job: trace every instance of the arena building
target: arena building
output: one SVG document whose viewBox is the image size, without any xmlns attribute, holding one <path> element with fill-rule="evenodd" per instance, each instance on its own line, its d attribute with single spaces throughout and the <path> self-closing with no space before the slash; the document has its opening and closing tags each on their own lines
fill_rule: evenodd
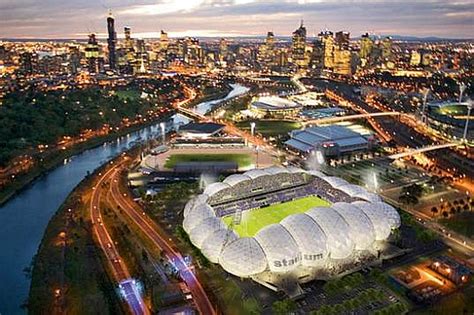
<svg viewBox="0 0 474 315">
<path fill-rule="evenodd" d="M 467 102 L 440 102 L 436 103 L 428 103 L 427 113 L 428 123 L 431 128 L 446 136 L 454 139 L 455 140 L 464 138 L 464 132 L 466 124 L 466 120 L 468 119 L 468 106 L 471 105 Z M 466 132 L 466 138 L 471 141 L 474 139 L 474 124 L 470 123 Z"/>
<path fill-rule="evenodd" d="M 253 101 L 250 106 L 250 109 L 253 113 L 253 117 L 270 117 L 277 118 L 292 117 L 298 114 L 302 107 L 302 105 L 290 100 L 283 98 L 275 96 L 263 96 L 265 97 L 260 97 Z"/>
<path fill-rule="evenodd" d="M 181 137 L 187 139 L 204 139 L 212 137 L 217 135 L 222 132 L 225 126 L 221 124 L 207 122 L 205 123 L 189 123 L 185 125 L 179 127 L 178 132 Z"/>
<path fill-rule="evenodd" d="M 307 171 L 294 167 L 280 167 L 274 166 L 264 169 L 254 169 L 241 174 L 235 174 L 206 187 L 203 193 L 190 200 L 185 206 L 183 227 L 188 234 L 192 243 L 213 263 L 220 264 L 227 272 L 242 278 L 251 278 L 267 286 L 282 288 L 291 283 L 297 284 L 315 279 L 326 279 L 371 260 L 376 260 L 385 247 L 392 230 L 400 227 L 400 217 L 395 209 L 382 201 L 380 197 L 359 186 L 351 184 L 340 178 L 327 176 L 317 171 Z"/>
<path fill-rule="evenodd" d="M 314 151 L 320 151 L 326 156 L 339 156 L 344 154 L 362 151 L 366 151 L 370 149 L 375 140 L 375 139 L 372 135 L 364 136 L 346 127 L 335 125 L 328 126 L 317 126 L 308 128 L 301 130 L 295 130 L 290 133 L 290 139 L 284 143 L 289 149 L 302 155 L 306 155 Z"/>
</svg>

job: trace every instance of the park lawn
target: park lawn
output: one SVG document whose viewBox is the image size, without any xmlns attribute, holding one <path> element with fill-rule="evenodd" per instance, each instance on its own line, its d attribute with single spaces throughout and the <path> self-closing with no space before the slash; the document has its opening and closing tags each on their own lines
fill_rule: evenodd
<svg viewBox="0 0 474 315">
<path fill-rule="evenodd" d="M 262 228 L 271 224 L 278 223 L 286 217 L 293 214 L 302 213 L 314 207 L 322 207 L 329 206 L 330 203 L 322 199 L 315 196 L 306 197 L 284 203 L 272 205 L 268 207 L 242 212 L 242 220 L 240 224 L 233 227 L 234 231 L 237 232 L 240 237 L 254 236 Z M 229 227 L 234 217 L 230 215 L 223 218 L 224 221 Z"/>
<path fill-rule="evenodd" d="M 164 168 L 172 169 L 177 163 L 193 162 L 236 162 L 239 168 L 244 168 L 248 167 L 252 165 L 253 161 L 252 157 L 248 154 L 172 154 L 165 163 Z"/>
<path fill-rule="evenodd" d="M 260 120 L 255 122 L 256 126 L 255 127 L 255 132 L 261 134 L 265 136 L 274 136 L 279 135 L 286 134 L 293 130 L 301 128 L 301 124 L 297 122 L 286 121 L 280 120 Z M 235 125 L 239 128 L 243 130 L 250 131 L 250 121 L 245 121 L 243 122 L 239 122 Z"/>
<path fill-rule="evenodd" d="M 474 212 L 463 211 L 465 212 L 457 214 L 450 218 L 444 219 L 440 219 L 440 223 L 447 227 L 447 228 L 452 230 L 463 235 L 471 238 L 474 237 Z"/>
</svg>

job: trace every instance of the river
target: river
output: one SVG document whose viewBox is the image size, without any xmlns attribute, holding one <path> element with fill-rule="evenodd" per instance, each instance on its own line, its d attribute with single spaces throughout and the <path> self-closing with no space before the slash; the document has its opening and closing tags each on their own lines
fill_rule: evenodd
<svg viewBox="0 0 474 315">
<path fill-rule="evenodd" d="M 89 171 L 91 172 L 111 159 L 140 141 L 144 141 L 150 137 L 160 137 L 160 127 L 157 123 L 95 148 L 86 151 L 71 158 L 44 176 L 36 180 L 0 208 L 0 315 L 26 314 L 26 310 L 20 308 L 28 296 L 30 280 L 23 271 L 25 267 L 29 266 L 33 257 L 36 253 L 48 223 L 51 218 L 70 193 Z M 215 104 L 246 92 L 247 88 L 237 84 L 232 86 L 232 91 L 223 99 L 205 102 L 198 104 L 197 108 L 207 111 Z M 180 115 L 175 115 L 168 125 L 177 126 L 190 120 Z"/>
<path fill-rule="evenodd" d="M 238 84 L 231 84 L 229 85 L 233 88 L 232 89 L 225 98 L 203 102 L 199 104 L 194 107 L 194 111 L 202 115 L 204 115 L 208 113 L 213 107 L 215 105 L 221 102 L 221 101 L 225 101 L 229 99 L 243 94 L 249 91 L 249 88 Z"/>
</svg>

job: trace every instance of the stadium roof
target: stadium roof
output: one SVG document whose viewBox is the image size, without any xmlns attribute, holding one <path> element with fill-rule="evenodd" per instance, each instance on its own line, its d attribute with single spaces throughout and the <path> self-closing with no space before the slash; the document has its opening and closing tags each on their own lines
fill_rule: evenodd
<svg viewBox="0 0 474 315">
<path fill-rule="evenodd" d="M 340 178 L 327 176 L 319 172 L 307 172 L 297 167 L 273 167 L 271 168 L 249 171 L 241 175 L 231 175 L 222 182 L 213 183 L 207 187 L 204 194 L 190 200 L 185 208 L 183 226 L 193 244 L 198 247 L 211 262 L 220 264 L 228 272 L 240 277 L 249 277 L 266 271 L 280 273 L 295 270 L 301 266 L 313 268 L 323 268 L 339 262 L 343 264 L 358 251 L 375 252 L 375 241 L 386 241 L 392 230 L 400 226 L 400 218 L 398 212 L 391 206 L 381 201 L 377 195 L 366 191 L 365 188 L 353 185 Z M 288 215 L 278 223 L 268 225 L 259 230 L 254 237 L 239 237 L 232 229 L 233 224 L 247 224 L 233 222 L 228 228 L 221 217 L 216 216 L 216 210 L 207 203 L 209 198 L 222 190 L 232 191 L 238 183 L 248 182 L 248 186 L 240 186 L 250 190 L 262 179 L 274 182 L 277 186 L 282 184 L 281 176 L 288 176 L 289 180 L 299 172 L 305 172 L 323 180 L 332 187 L 327 189 L 343 190 L 365 201 L 337 202 L 328 207 L 314 207 L 302 213 Z M 273 180 L 272 176 L 278 177 L 280 181 Z M 227 213 L 233 215 L 236 210 Z M 235 203 L 229 207 L 236 207 Z"/>
<path fill-rule="evenodd" d="M 254 102 L 253 102 L 251 106 L 255 108 L 266 110 L 279 110 L 299 108 L 303 106 L 297 103 L 287 99 L 274 96 L 267 96 L 265 97 L 260 97 Z"/>
<path fill-rule="evenodd" d="M 214 134 L 222 130 L 225 126 L 221 124 L 213 123 L 189 123 L 180 127 L 179 128 L 179 132 L 193 133 L 200 134 Z"/>
</svg>

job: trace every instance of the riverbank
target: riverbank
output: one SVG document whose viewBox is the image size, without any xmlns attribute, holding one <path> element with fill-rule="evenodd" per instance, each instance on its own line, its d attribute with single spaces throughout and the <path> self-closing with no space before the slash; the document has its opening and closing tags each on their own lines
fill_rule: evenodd
<svg viewBox="0 0 474 315">
<path fill-rule="evenodd" d="M 173 115 L 176 113 L 170 112 L 167 116 L 140 124 L 134 125 L 115 133 L 93 138 L 85 142 L 77 144 L 66 150 L 56 151 L 57 154 L 50 154 L 47 159 L 44 160 L 43 164 L 35 166 L 24 174 L 20 176 L 13 182 L 3 188 L 0 192 L 0 207 L 17 194 L 27 187 L 37 179 L 54 169 L 62 163 L 65 163 L 63 161 L 83 152 L 97 147 L 107 142 L 116 140 L 116 139 L 125 135 L 155 124 L 158 122 L 169 119 Z"/>
<path fill-rule="evenodd" d="M 107 259 L 101 249 L 94 240 L 90 218 L 89 200 L 91 188 L 94 183 L 96 176 L 107 169 L 108 163 L 82 180 L 70 194 L 54 215 L 49 222 L 36 255 L 32 263 L 31 280 L 28 301 L 25 305 L 29 314 L 45 314 L 49 313 L 68 314 L 128 314 L 116 292 L 116 285 L 111 277 L 106 264 Z"/>
</svg>

